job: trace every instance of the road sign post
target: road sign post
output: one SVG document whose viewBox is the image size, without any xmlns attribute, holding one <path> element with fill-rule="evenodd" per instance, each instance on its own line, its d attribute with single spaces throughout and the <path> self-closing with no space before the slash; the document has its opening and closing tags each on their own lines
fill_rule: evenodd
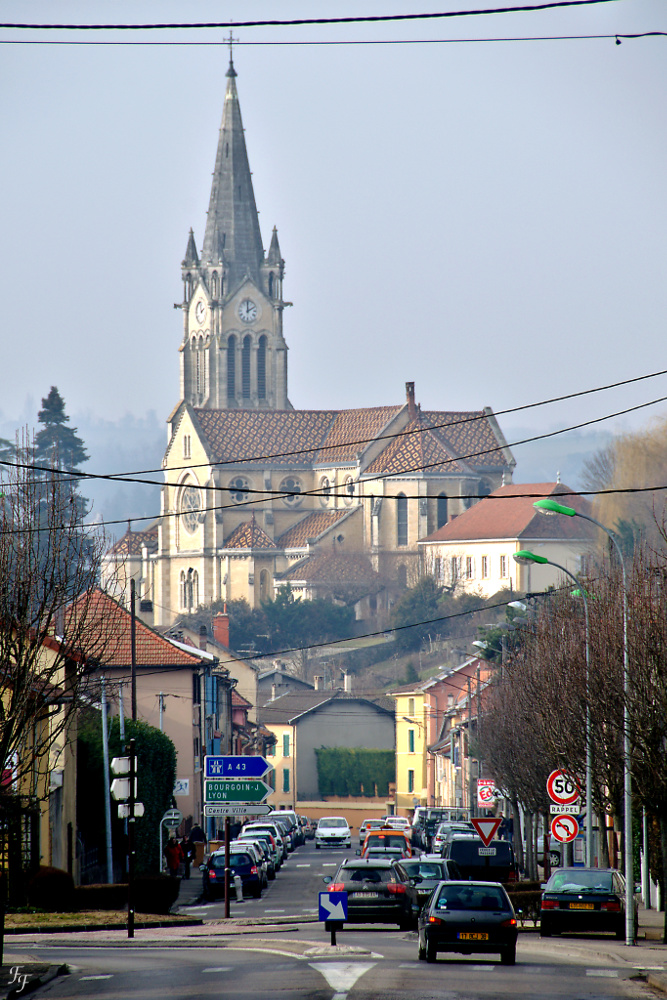
<svg viewBox="0 0 667 1000">
<path fill-rule="evenodd" d="M 336 946 L 336 929 L 342 929 L 343 922 L 347 919 L 348 913 L 348 893 L 345 891 L 337 892 L 323 892 L 319 893 L 319 919 L 325 922 L 325 929 L 328 925 L 331 935 L 331 945 Z"/>
</svg>

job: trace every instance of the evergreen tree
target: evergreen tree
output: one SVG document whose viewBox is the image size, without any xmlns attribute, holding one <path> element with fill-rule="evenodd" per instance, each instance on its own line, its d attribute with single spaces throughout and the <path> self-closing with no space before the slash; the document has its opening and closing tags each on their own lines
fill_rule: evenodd
<svg viewBox="0 0 667 1000">
<path fill-rule="evenodd" d="M 78 436 L 76 428 L 67 427 L 70 417 L 65 413 L 65 403 L 57 388 L 52 386 L 47 397 L 42 399 L 42 408 L 38 414 L 38 420 L 42 427 L 35 436 L 35 463 L 42 465 L 48 464 L 60 469 L 75 469 L 89 458 L 83 440 Z"/>
</svg>

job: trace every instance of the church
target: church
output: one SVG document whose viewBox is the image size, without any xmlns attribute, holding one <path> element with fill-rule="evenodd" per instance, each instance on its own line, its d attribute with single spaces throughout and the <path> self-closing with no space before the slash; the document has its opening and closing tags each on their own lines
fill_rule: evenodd
<svg viewBox="0 0 667 1000">
<path fill-rule="evenodd" d="M 355 605 L 360 618 L 389 606 L 400 590 L 416 582 L 419 565 L 418 542 L 503 484 L 510 483 L 515 460 L 489 407 L 467 412 L 420 409 L 413 382 L 406 382 L 403 399 L 393 385 L 386 405 L 354 409 L 306 410 L 295 408 L 288 397 L 288 349 L 284 334 L 284 264 L 275 227 L 265 253 L 258 217 L 237 88 L 237 74 L 230 58 L 208 213 L 200 250 L 191 229 L 181 267 L 183 334 L 180 346 L 180 399 L 169 417 L 160 514 L 148 529 L 128 532 L 107 554 L 102 582 L 112 594 L 126 598 L 132 576 L 145 619 L 158 626 L 170 624 L 176 617 L 217 599 L 245 599 L 253 608 L 289 582 L 295 594 L 306 598 L 325 597 Z"/>
</svg>

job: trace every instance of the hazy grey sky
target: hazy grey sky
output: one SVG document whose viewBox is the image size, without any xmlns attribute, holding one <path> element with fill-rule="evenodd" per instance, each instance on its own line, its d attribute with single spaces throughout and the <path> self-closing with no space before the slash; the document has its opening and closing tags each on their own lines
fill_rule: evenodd
<svg viewBox="0 0 667 1000">
<path fill-rule="evenodd" d="M 622 0 L 569 10 L 369 26 L 239 29 L 234 62 L 265 247 L 276 224 L 286 265 L 285 295 L 295 305 L 285 313 L 291 400 L 296 407 L 345 407 L 398 403 L 410 379 L 423 406 L 444 409 L 503 408 L 666 368 L 667 38 L 486 43 L 327 46 L 248 44 L 262 42 L 478 38 L 667 30 L 665 0 Z M 57 384 L 71 413 L 86 411 L 105 419 L 153 410 L 165 418 L 178 400 L 179 344 L 182 336 L 180 267 L 190 225 L 201 247 L 225 85 L 227 48 L 174 43 L 220 41 L 224 31 L 54 33 L 0 30 L 0 40 L 125 41 L 126 45 L 2 45 L 0 71 L 2 128 L 0 281 L 6 313 L 0 384 L 0 417 L 15 418 Z M 471 5 L 427 0 L 184 2 L 38 2 L 3 2 L 2 21 L 63 22 L 186 21 L 454 10 Z M 554 428 L 667 394 L 666 377 L 639 386 L 500 420 L 509 440 L 514 425 Z M 664 404 L 633 420 L 634 426 L 667 409 Z"/>
</svg>

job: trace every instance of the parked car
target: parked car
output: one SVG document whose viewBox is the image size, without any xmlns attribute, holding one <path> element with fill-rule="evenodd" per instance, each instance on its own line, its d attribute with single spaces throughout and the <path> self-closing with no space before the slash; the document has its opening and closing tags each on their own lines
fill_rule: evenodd
<svg viewBox="0 0 667 1000">
<path fill-rule="evenodd" d="M 479 836 L 456 835 L 444 845 L 441 853 L 444 858 L 456 862 L 463 878 L 469 878 L 474 880 L 506 883 L 518 880 L 518 869 L 512 846 L 509 841 L 495 840 L 487 847 Z"/>
<path fill-rule="evenodd" d="M 239 849 L 230 853 L 230 883 L 233 889 L 233 878 L 238 875 L 242 881 L 244 894 L 252 895 L 257 898 L 261 897 L 263 877 L 255 856 L 250 850 Z M 203 878 L 203 895 L 205 900 L 213 900 L 224 895 L 225 851 L 213 852 L 205 864 L 200 866 Z"/>
<path fill-rule="evenodd" d="M 276 879 L 275 853 L 269 843 L 268 839 L 259 836 L 253 837 L 249 834 L 245 834 L 233 841 L 230 845 L 230 849 L 236 849 L 250 845 L 256 847 L 261 852 L 262 860 L 267 879 L 267 882 Z"/>
<path fill-rule="evenodd" d="M 371 830 L 367 835 L 360 853 L 362 857 L 367 856 L 368 852 L 371 848 L 389 848 L 398 849 L 404 852 L 404 856 L 408 857 L 412 856 L 412 846 L 409 838 L 399 830 L 384 827 L 377 830 Z"/>
<path fill-rule="evenodd" d="M 394 867 L 398 880 L 406 886 L 406 892 L 411 904 L 411 909 L 414 921 L 416 922 L 420 911 L 440 882 L 444 881 L 461 880 L 461 874 L 456 863 L 450 860 L 445 860 L 435 855 L 431 856 L 423 855 L 421 857 L 398 860 L 394 862 Z"/>
<path fill-rule="evenodd" d="M 434 891 L 419 915 L 418 924 L 418 958 L 430 962 L 436 962 L 438 952 L 479 953 L 500 953 L 502 964 L 513 965 L 516 960 L 517 920 L 507 892 L 499 883 L 472 881 L 442 882 Z"/>
<path fill-rule="evenodd" d="M 432 851 L 432 839 L 439 824 L 443 822 L 469 821 L 469 810 L 461 808 L 449 807 L 428 807 L 425 818 L 423 821 L 422 844 L 426 851 Z"/>
<path fill-rule="evenodd" d="M 335 846 L 339 846 L 347 848 L 351 848 L 351 832 L 347 821 L 344 817 L 336 816 L 320 817 L 315 835 L 315 846 L 317 850 L 322 847 Z"/>
<path fill-rule="evenodd" d="M 238 845 L 237 841 L 230 842 L 230 855 L 242 851 L 247 851 L 253 856 L 260 873 L 260 878 L 262 889 L 268 887 L 268 863 L 266 851 L 262 844 L 258 841 L 248 842 Z"/>
<path fill-rule="evenodd" d="M 269 866 L 268 876 L 270 880 L 275 877 L 275 873 L 280 869 L 282 863 L 281 858 L 281 853 L 272 835 L 267 831 L 248 830 L 244 833 L 241 833 L 235 842 L 244 842 L 248 840 L 258 839 L 265 844 L 269 852 L 270 857 L 273 863 L 273 876 L 271 873 L 271 866 Z"/>
<path fill-rule="evenodd" d="M 317 823 L 314 819 L 307 818 L 307 821 L 305 831 L 306 840 L 314 840 L 315 836 L 315 832 L 317 827 Z"/>
<path fill-rule="evenodd" d="M 347 892 L 347 921 L 351 923 L 397 923 L 401 929 L 406 930 L 412 926 L 412 913 L 405 886 L 398 880 L 391 861 L 383 859 L 357 859 L 348 859 L 341 864 L 335 876 L 324 876 L 323 881 L 328 884 L 328 892 Z M 332 924 L 340 927 L 342 922 L 334 921 L 325 921 L 325 929 L 332 929 Z"/>
<path fill-rule="evenodd" d="M 241 831 L 241 834 L 251 831 L 254 833 L 259 832 L 266 832 L 270 833 L 277 845 L 281 856 L 281 864 L 287 857 L 287 849 L 284 831 L 280 826 L 274 823 L 266 821 L 254 821 L 244 825 Z"/>
<path fill-rule="evenodd" d="M 546 884 L 542 895 L 540 933 L 543 938 L 566 932 L 613 932 L 618 940 L 624 940 L 626 935 L 626 882 L 620 871 L 613 869 L 587 868 L 562 868 L 554 872 Z M 637 937 L 638 917 L 638 907 L 634 901 L 634 937 Z"/>
<path fill-rule="evenodd" d="M 268 814 L 268 819 L 285 823 L 291 838 L 294 847 L 302 845 L 305 841 L 297 813 L 293 810 L 274 810 Z"/>
</svg>

